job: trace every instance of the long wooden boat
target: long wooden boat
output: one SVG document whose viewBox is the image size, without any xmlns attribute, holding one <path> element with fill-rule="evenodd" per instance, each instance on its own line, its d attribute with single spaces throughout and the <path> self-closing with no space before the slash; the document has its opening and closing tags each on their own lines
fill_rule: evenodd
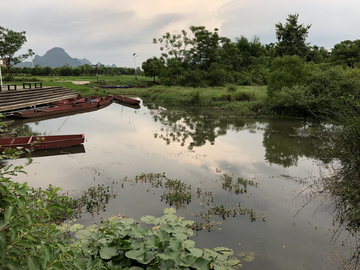
<svg viewBox="0 0 360 270">
<path fill-rule="evenodd" d="M 97 96 L 85 97 L 83 97 L 79 96 L 79 97 L 67 99 L 62 100 L 50 103 L 50 105 L 60 106 L 65 105 L 71 105 L 77 103 L 81 103 L 85 102 L 92 101 L 92 100 L 97 98 Z"/>
<path fill-rule="evenodd" d="M 129 104 L 131 104 L 135 105 L 140 103 L 140 101 L 139 100 L 126 97 L 118 95 L 113 95 L 113 98 L 117 101 Z"/>
<path fill-rule="evenodd" d="M 4 149 L 9 148 L 13 149 L 18 147 L 22 147 L 25 149 L 32 149 L 37 150 L 52 149 L 68 147 L 77 145 L 83 143 L 85 139 L 85 134 L 75 134 L 73 135 L 58 135 L 40 136 L 42 135 L 36 136 L 19 137 L 7 138 L 0 138 L 0 152 L 4 151 Z"/>
<path fill-rule="evenodd" d="M 35 109 L 21 112 L 17 112 L 13 113 L 13 116 L 16 117 L 28 118 L 45 116 L 50 115 L 62 114 L 72 112 L 87 110 L 94 107 L 98 106 L 98 102 L 94 101 L 88 101 L 90 102 L 76 103 L 72 105 L 64 105 L 50 108 L 40 109 Z"/>
<path fill-rule="evenodd" d="M 113 96 L 111 95 L 108 96 L 96 98 L 93 100 L 98 103 L 98 106 L 105 106 L 110 104 L 110 102 L 111 104 L 113 100 Z"/>
<path fill-rule="evenodd" d="M 129 88 L 129 85 L 101 85 L 101 88 Z"/>
</svg>

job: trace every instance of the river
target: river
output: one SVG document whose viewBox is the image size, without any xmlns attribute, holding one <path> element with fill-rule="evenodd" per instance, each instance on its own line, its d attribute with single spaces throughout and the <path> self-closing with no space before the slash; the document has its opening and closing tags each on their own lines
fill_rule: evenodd
<svg viewBox="0 0 360 270">
<path fill-rule="evenodd" d="M 74 115 L 42 120 L 16 120 L 10 128 L 26 129 L 49 135 L 85 133 L 84 146 L 58 151 L 49 151 L 43 156 L 34 157 L 33 164 L 26 167 L 27 175 L 19 175 L 12 180 L 22 182 L 28 182 L 30 186 L 46 188 L 50 184 L 61 187 L 66 194 L 76 196 L 91 187 L 108 187 L 112 196 L 104 211 L 93 214 L 83 214 L 77 221 L 88 226 L 114 215 L 122 214 L 138 219 L 145 215 L 162 216 L 164 208 L 171 207 L 164 197 L 165 187 L 156 187 L 153 183 L 136 181 L 138 175 L 158 172 L 163 178 L 181 181 L 192 195 L 190 201 L 171 206 L 177 208 L 177 215 L 202 223 L 212 224 L 213 230 L 199 230 L 194 238 L 198 247 L 214 248 L 220 246 L 232 248 L 235 255 L 244 252 L 255 252 L 255 261 L 243 263 L 245 269 L 339 269 L 344 259 L 348 259 L 355 244 L 354 239 L 344 231 L 336 232 L 338 225 L 333 223 L 333 211 L 328 200 L 313 195 L 309 186 L 318 177 L 323 166 L 322 160 L 329 159 L 325 146 L 326 140 L 307 132 L 309 124 L 300 120 L 250 119 L 222 115 L 217 112 L 179 108 L 166 108 L 143 101 L 140 108 L 136 109 L 115 103 L 100 110 Z M 225 209 L 240 209 L 239 204 L 248 214 L 225 217 L 214 214 L 203 218 L 209 210 L 221 206 Z M 235 185 L 238 178 L 249 182 L 245 192 L 243 185 Z M 226 185 L 224 179 L 232 180 L 231 184 Z M 23 158 L 12 163 L 24 163 Z"/>
</svg>

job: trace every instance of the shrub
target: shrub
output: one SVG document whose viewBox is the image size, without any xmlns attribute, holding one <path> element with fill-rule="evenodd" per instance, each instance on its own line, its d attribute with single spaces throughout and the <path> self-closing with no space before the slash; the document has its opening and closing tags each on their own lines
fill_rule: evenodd
<svg viewBox="0 0 360 270">
<path fill-rule="evenodd" d="M 236 85 L 228 85 L 227 88 L 228 91 L 231 92 L 236 92 L 237 88 Z"/>
<path fill-rule="evenodd" d="M 272 63 L 269 76 L 268 81 L 267 93 L 270 98 L 276 98 L 276 93 L 280 91 L 283 87 L 287 87 L 291 88 L 295 85 L 303 85 L 308 75 L 307 65 L 304 59 L 296 55 L 290 56 L 277 57 Z"/>
</svg>

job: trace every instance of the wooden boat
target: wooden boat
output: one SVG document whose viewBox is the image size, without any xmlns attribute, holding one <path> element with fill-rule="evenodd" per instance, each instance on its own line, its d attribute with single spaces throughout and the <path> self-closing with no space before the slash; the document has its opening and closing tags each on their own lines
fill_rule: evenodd
<svg viewBox="0 0 360 270">
<path fill-rule="evenodd" d="M 111 95 L 103 97 L 101 97 L 97 98 L 92 101 L 94 101 L 98 103 L 98 106 L 105 106 L 110 104 L 110 102 L 111 104 L 113 100 L 113 96 Z"/>
<path fill-rule="evenodd" d="M 83 97 L 79 96 L 79 97 L 68 99 L 66 99 L 50 103 L 50 105 L 60 106 L 65 105 L 71 105 L 77 103 L 85 102 L 90 101 L 97 98 L 97 96 L 85 97 Z"/>
<path fill-rule="evenodd" d="M 113 95 L 113 98 L 117 101 L 124 103 L 131 104 L 135 105 L 140 103 L 140 101 L 139 100 L 126 97 L 118 95 Z"/>
<path fill-rule="evenodd" d="M 129 88 L 129 86 L 127 85 L 102 85 L 99 87 L 104 88 Z"/>
<path fill-rule="evenodd" d="M 129 85 L 130 88 L 143 88 L 147 87 L 147 85 Z"/>
<path fill-rule="evenodd" d="M 76 103 L 72 105 L 65 105 L 54 107 L 42 109 L 35 109 L 21 112 L 17 112 L 13 113 L 13 117 L 18 117 L 27 118 L 44 116 L 51 115 L 61 114 L 85 110 L 98 106 L 98 102 L 96 101 L 87 101 L 89 102 L 77 103 Z"/>
<path fill-rule="evenodd" d="M 22 147 L 25 149 L 30 149 L 39 150 L 50 149 L 63 148 L 77 145 L 83 143 L 85 138 L 85 134 L 76 134 L 72 135 L 60 135 L 40 136 L 42 135 L 36 136 L 19 137 L 7 138 L 0 138 L 0 151 L 4 151 L 4 149 L 9 148 L 13 149 L 18 147 Z"/>
</svg>

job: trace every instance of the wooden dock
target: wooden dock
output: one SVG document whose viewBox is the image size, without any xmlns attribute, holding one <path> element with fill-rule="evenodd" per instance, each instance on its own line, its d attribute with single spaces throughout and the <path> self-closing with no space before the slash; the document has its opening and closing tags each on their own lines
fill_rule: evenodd
<svg viewBox="0 0 360 270">
<path fill-rule="evenodd" d="M 65 99 L 73 98 L 78 96 L 77 92 L 63 87 L 43 87 L 39 88 L 25 89 L 18 87 L 17 90 L 13 90 L 5 91 L 0 92 L 0 113 L 5 112 L 16 110 L 29 108 L 48 104 L 57 101 Z"/>
</svg>

